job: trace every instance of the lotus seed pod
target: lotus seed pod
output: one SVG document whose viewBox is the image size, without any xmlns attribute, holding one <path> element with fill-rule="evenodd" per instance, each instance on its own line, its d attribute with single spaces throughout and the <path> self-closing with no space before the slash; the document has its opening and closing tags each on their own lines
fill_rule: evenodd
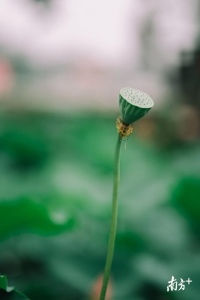
<svg viewBox="0 0 200 300">
<path fill-rule="evenodd" d="M 149 110 L 153 107 L 154 103 L 150 96 L 145 93 L 138 90 L 127 87 L 120 89 L 119 100 L 119 102 L 121 117 L 123 123 L 129 125 L 146 115 Z"/>
</svg>

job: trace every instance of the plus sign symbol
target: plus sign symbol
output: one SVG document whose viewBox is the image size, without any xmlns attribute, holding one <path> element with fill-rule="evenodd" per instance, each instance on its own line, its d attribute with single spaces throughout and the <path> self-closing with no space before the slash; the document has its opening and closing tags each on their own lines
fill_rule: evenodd
<svg viewBox="0 0 200 300">
<path fill-rule="evenodd" d="M 192 279 L 191 281 L 189 277 L 188 280 L 185 281 L 189 284 L 188 285 L 192 282 Z"/>
</svg>

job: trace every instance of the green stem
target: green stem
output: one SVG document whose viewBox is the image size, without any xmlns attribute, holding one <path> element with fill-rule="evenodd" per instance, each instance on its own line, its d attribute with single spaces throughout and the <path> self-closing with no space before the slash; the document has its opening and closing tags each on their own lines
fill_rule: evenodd
<svg viewBox="0 0 200 300">
<path fill-rule="evenodd" d="M 109 240 L 107 254 L 106 262 L 105 266 L 103 282 L 100 296 L 99 300 L 104 300 L 105 298 L 108 283 L 109 279 L 111 266 L 113 258 L 113 256 L 115 241 L 117 222 L 118 202 L 118 189 L 120 178 L 120 156 L 121 142 L 120 135 L 118 135 L 118 136 L 115 153 L 114 168 L 113 188 L 112 207 L 112 211 L 111 224 Z"/>
</svg>

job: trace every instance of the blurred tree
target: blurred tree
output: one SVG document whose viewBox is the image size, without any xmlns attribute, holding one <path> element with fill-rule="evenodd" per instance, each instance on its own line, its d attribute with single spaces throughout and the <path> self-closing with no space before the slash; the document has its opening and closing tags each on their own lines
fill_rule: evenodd
<svg viewBox="0 0 200 300">
<path fill-rule="evenodd" d="M 144 70 L 147 70 L 155 68 L 156 61 L 155 60 L 155 53 L 156 49 L 155 34 L 156 29 L 155 18 L 155 12 L 150 12 L 150 13 L 141 25 L 140 32 L 140 39 L 141 49 L 140 47 L 141 53 L 141 64 Z M 156 58 L 157 60 L 157 55 Z"/>
<path fill-rule="evenodd" d="M 180 55 L 181 55 L 181 64 L 179 68 L 180 87 L 181 91 L 183 94 L 186 102 L 193 105 L 199 109 L 200 109 L 200 104 L 199 106 L 200 100 L 200 84 L 199 86 L 200 80 L 200 45 L 198 42 L 196 48 L 193 52 L 190 52 L 182 51 Z"/>
<path fill-rule="evenodd" d="M 197 26 L 198 30 L 196 40 L 196 44 L 194 47 L 194 51 L 182 51 L 180 54 L 181 61 L 178 73 L 179 74 L 180 86 L 181 92 L 183 93 L 185 101 L 189 104 L 193 104 L 192 105 L 200 110 L 200 26 Z M 198 0 L 198 4 L 199 8 L 198 15 L 200 15 L 200 1 Z M 199 23 L 199 19 L 198 17 L 198 21 Z"/>
<path fill-rule="evenodd" d="M 42 2 L 46 3 L 52 1 L 50 0 L 34 0 L 32 1 L 38 2 Z"/>
</svg>

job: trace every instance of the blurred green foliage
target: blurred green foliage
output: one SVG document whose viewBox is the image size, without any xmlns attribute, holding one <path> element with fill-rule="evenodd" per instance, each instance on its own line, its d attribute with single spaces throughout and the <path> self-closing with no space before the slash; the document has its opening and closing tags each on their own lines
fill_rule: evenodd
<svg viewBox="0 0 200 300">
<path fill-rule="evenodd" d="M 36 232 L 42 234 L 55 234 L 68 229 L 71 228 L 74 222 L 72 217 L 62 220 L 61 224 L 59 221 L 60 216 L 62 219 L 62 215 L 57 215 L 55 213 L 55 218 L 58 217 L 58 224 L 56 219 L 54 219 L 54 214 L 52 210 L 52 217 L 49 212 L 48 207 L 38 201 L 37 203 L 34 199 L 30 198 L 21 199 L 16 199 L 13 201 L 2 201 L 0 205 L 1 206 L 0 215 L 0 219 L 3 220 L 6 216 L 6 221 L 0 229 L 0 237 L 4 238 L 15 233 L 27 231 L 31 231 Z"/>
<path fill-rule="evenodd" d="M 14 289 L 16 288 L 12 287 L 8 287 L 7 278 L 6 276 L 0 276 L 0 295 L 1 299 L 10 300 L 21 300 L 26 299 L 28 300 L 28 298 L 20 292 Z"/>
<path fill-rule="evenodd" d="M 1 188 L 0 205 L 0 254 L 0 272 L 7 275 L 10 282 L 31 299 L 44 300 L 78 300 L 89 298 L 90 290 L 98 275 L 103 272 L 110 222 L 113 158 L 116 139 L 115 115 L 105 115 L 96 113 L 67 115 L 60 114 L 21 112 L 3 112 L 0 117 L 0 184 Z M 137 125 L 127 144 L 127 150 L 122 149 L 118 229 L 113 267 L 113 299 L 129 300 L 198 299 L 200 292 L 199 284 L 200 274 L 199 236 L 200 196 L 200 142 L 183 145 L 177 144 L 169 149 L 161 149 L 154 144 L 143 142 L 137 134 Z M 190 277 L 194 282 L 183 291 L 166 293 L 166 288 L 172 275 L 178 280 Z"/>
<path fill-rule="evenodd" d="M 187 177 L 189 178 L 184 178 L 179 184 L 177 187 L 176 193 L 174 198 L 172 202 L 172 205 L 184 215 L 186 219 L 188 219 L 193 231 L 198 235 L 199 235 L 200 231 L 200 178 L 192 177 Z"/>
</svg>

